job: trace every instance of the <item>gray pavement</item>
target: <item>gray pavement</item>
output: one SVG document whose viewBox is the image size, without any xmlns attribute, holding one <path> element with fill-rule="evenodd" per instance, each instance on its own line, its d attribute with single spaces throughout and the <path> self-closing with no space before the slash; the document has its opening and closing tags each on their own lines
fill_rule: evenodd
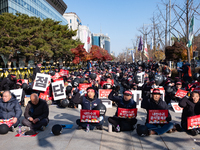
<svg viewBox="0 0 200 150">
<path fill-rule="evenodd" d="M 76 119 L 80 118 L 79 117 L 79 109 L 66 108 L 64 109 L 59 108 L 55 105 L 50 105 L 50 121 L 45 131 L 41 131 L 36 137 L 15 137 L 16 132 L 10 132 L 5 135 L 0 135 L 0 150 L 29 150 L 27 149 L 35 150 L 40 150 L 44 149 L 51 150 L 143 150 L 141 149 L 148 150 L 160 150 L 164 149 L 179 150 L 200 150 L 200 135 L 194 137 L 184 132 L 166 133 L 160 136 L 158 135 L 154 135 L 147 137 L 139 137 L 135 130 L 131 132 L 126 132 L 114 133 L 116 132 L 108 133 L 108 127 L 107 117 L 115 115 L 116 107 L 111 108 L 107 109 L 105 122 L 104 124 L 104 128 L 101 132 L 100 130 L 91 131 L 88 133 L 83 130 L 77 130 Z M 62 134 L 58 136 L 54 136 L 51 132 L 51 127 L 55 124 L 73 124 L 72 129 L 63 129 Z M 139 123 L 144 124 L 146 116 L 146 113 L 144 109 L 139 109 L 137 118 Z M 174 113 L 171 109 L 170 111 L 174 123 L 179 123 L 181 118 L 181 113 Z"/>
</svg>

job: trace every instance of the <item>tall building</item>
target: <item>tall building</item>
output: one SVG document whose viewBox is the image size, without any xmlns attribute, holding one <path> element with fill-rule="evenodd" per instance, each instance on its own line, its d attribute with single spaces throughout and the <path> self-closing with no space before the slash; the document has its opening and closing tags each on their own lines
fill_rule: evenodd
<svg viewBox="0 0 200 150">
<path fill-rule="evenodd" d="M 91 30 L 90 32 L 89 27 L 82 25 L 82 24 L 81 20 L 77 14 L 73 12 L 71 12 L 63 14 L 63 17 L 68 21 L 68 25 L 70 29 L 75 30 L 77 30 L 77 35 L 71 38 L 75 39 L 79 39 L 83 44 L 84 42 L 84 47 L 88 53 L 91 46 Z"/>
<path fill-rule="evenodd" d="M 71 28 L 73 30 L 78 30 L 80 24 L 81 25 L 82 25 L 81 20 L 77 14 L 73 12 L 68 12 L 70 13 L 64 13 L 63 16 L 68 22 L 69 28 Z"/>
<path fill-rule="evenodd" d="M 110 53 L 110 37 L 106 36 L 108 35 L 100 34 L 94 34 L 93 32 L 92 37 L 92 45 L 96 45 L 108 51 L 109 55 Z"/>
<path fill-rule="evenodd" d="M 73 30 L 77 30 L 77 35 L 72 38 L 75 39 L 80 39 L 79 26 L 82 25 L 81 20 L 77 14 L 73 12 L 68 12 L 70 13 L 64 13 L 63 16 L 68 22 L 68 24 L 69 28 Z"/>
<path fill-rule="evenodd" d="M 62 1 L 64 0 L 0 0 L 0 14 L 4 13 L 5 12 L 16 14 L 18 12 L 24 14 L 28 14 L 26 15 L 38 17 L 42 19 L 50 18 L 53 20 L 57 21 L 61 21 L 61 24 L 64 25 L 68 24 L 67 20 L 61 15 L 65 12 L 66 8 L 67 10 L 67 5 Z"/>
</svg>

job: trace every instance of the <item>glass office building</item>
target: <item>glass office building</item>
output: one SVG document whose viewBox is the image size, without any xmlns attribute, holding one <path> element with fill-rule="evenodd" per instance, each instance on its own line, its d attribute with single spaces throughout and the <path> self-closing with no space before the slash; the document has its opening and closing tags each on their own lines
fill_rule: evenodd
<svg viewBox="0 0 200 150">
<path fill-rule="evenodd" d="M 92 37 L 92 45 L 96 45 L 108 51 L 109 55 L 110 53 L 110 37 L 106 36 L 108 35 L 100 34 L 94 34 L 93 32 Z"/>
<path fill-rule="evenodd" d="M 67 25 L 68 24 L 67 20 L 63 17 L 61 13 L 60 13 L 52 6 L 45 0 L 0 0 L 0 14 L 5 12 L 12 13 L 14 14 L 18 12 L 24 14 L 28 14 L 26 15 L 38 17 L 42 19 L 50 18 L 53 20 L 57 21 L 61 21 L 62 26 L 63 25 Z"/>
</svg>

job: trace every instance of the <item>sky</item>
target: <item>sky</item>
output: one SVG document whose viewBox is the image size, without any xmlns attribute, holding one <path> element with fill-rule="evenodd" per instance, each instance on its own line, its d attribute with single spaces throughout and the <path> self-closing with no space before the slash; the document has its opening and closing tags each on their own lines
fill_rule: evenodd
<svg viewBox="0 0 200 150">
<path fill-rule="evenodd" d="M 138 30 L 142 28 L 144 24 L 150 24 L 152 23 L 150 19 L 153 18 L 153 15 L 159 15 L 157 4 L 160 8 L 165 14 L 164 6 L 160 0 L 62 0 L 67 4 L 67 8 L 66 12 L 74 12 L 78 15 L 82 22 L 82 25 L 87 25 L 92 33 L 100 33 L 107 34 L 110 38 L 110 46 L 111 52 L 114 51 L 116 57 L 120 53 L 127 48 L 132 48 L 136 41 L 137 36 L 143 35 Z M 172 3 L 176 2 L 178 4 L 183 4 L 183 0 L 172 0 Z M 162 1 L 166 2 L 169 0 L 164 0 Z"/>
</svg>

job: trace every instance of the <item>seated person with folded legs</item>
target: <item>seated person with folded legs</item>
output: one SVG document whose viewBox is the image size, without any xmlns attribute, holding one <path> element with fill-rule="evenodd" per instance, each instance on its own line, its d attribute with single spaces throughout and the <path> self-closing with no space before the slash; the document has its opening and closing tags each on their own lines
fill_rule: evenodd
<svg viewBox="0 0 200 150">
<path fill-rule="evenodd" d="M 49 109 L 47 104 L 45 100 L 40 99 L 36 93 L 32 93 L 30 97 L 30 100 L 27 105 L 25 109 L 24 115 L 25 119 L 23 119 L 22 124 L 26 126 L 30 127 L 30 131 L 25 132 L 26 135 L 34 135 L 38 129 L 43 130 L 44 130 L 47 125 L 49 121 L 48 117 L 49 113 Z"/>
<path fill-rule="evenodd" d="M 10 93 L 10 91 L 4 91 L 3 96 L 0 100 L 0 119 L 12 119 L 12 121 L 13 125 L 10 127 L 10 131 L 14 131 L 14 127 L 17 127 L 20 122 L 19 118 L 21 117 L 22 112 L 21 107 L 18 102 L 18 101 L 15 96 Z"/>
<path fill-rule="evenodd" d="M 146 125 L 149 131 L 149 135 L 156 134 L 161 135 L 167 132 L 170 133 L 176 131 L 178 127 L 176 128 L 177 125 L 174 126 L 173 123 L 169 122 L 171 121 L 171 116 L 169 112 L 169 110 L 168 113 L 168 117 L 166 118 L 167 124 L 150 124 L 149 121 L 149 110 L 167 110 L 169 109 L 168 108 L 168 106 L 165 101 L 164 101 L 160 98 L 161 94 L 159 89 L 154 89 L 152 93 L 152 98 L 148 99 L 143 99 L 142 104 L 141 102 L 141 107 L 145 109 L 146 109 L 147 113 L 147 117 L 145 125 Z M 139 124 L 138 125 L 139 127 Z"/>
<path fill-rule="evenodd" d="M 120 108 L 131 109 L 136 108 L 136 103 L 132 98 L 132 92 L 128 90 L 124 91 L 123 96 L 124 97 L 115 96 L 116 92 L 121 88 L 118 86 L 112 90 L 108 97 L 108 98 L 116 103 L 118 107 L 117 106 L 117 110 L 114 116 L 108 118 L 109 123 L 111 123 L 112 124 L 115 131 L 118 132 L 123 131 L 127 131 L 134 130 L 134 127 L 137 122 L 137 119 L 135 118 L 129 119 L 123 118 L 119 118 L 118 115 L 118 108 Z"/>
<path fill-rule="evenodd" d="M 179 102 L 179 106 L 183 108 L 181 120 L 181 124 L 182 128 L 186 131 L 190 131 L 190 133 L 194 136 L 200 133 L 200 129 L 194 129 L 188 130 L 187 127 L 187 118 L 193 116 L 198 115 L 200 114 L 199 109 L 200 103 L 199 99 L 200 97 L 198 92 L 197 91 L 193 91 L 195 92 L 192 92 L 191 97 L 186 96 Z"/>
<path fill-rule="evenodd" d="M 87 91 L 87 94 L 82 96 L 81 96 L 79 92 L 77 93 L 76 94 L 72 99 L 72 101 L 76 104 L 81 104 L 83 110 L 93 110 L 98 104 L 102 103 L 100 99 L 97 98 L 97 94 L 95 94 L 96 92 L 95 93 L 95 88 L 93 87 L 88 87 L 86 91 Z M 77 128 L 80 129 L 86 129 L 86 128 L 89 124 L 90 130 L 92 130 L 97 129 L 102 130 L 103 120 L 104 122 L 104 116 L 100 116 L 99 119 L 99 123 L 95 123 L 81 122 L 78 118 L 76 122 L 79 127 Z"/>
</svg>

